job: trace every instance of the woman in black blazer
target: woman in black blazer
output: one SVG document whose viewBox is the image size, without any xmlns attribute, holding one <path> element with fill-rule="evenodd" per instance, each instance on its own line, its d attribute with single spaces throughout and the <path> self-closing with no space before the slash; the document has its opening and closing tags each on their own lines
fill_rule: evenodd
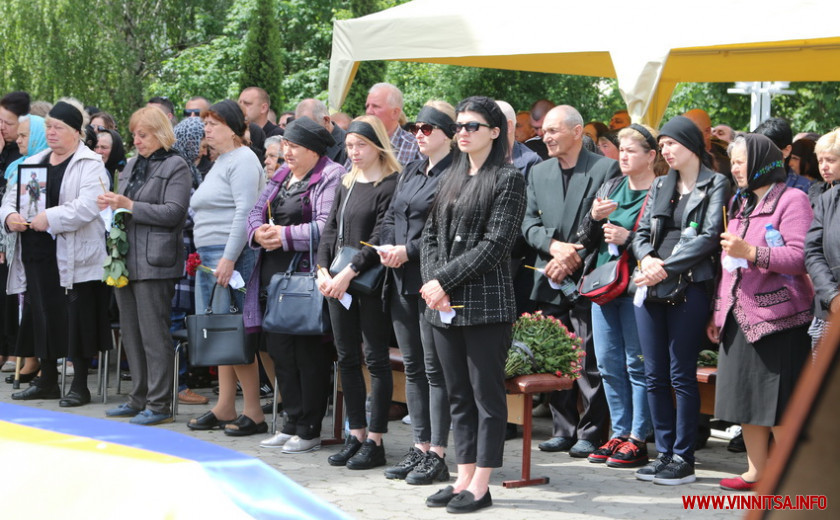
<svg viewBox="0 0 840 520">
<path fill-rule="evenodd" d="M 428 101 L 409 130 L 415 135 L 421 152 L 426 158 L 409 163 L 401 175 L 390 206 L 384 220 L 381 241 L 394 247 L 386 252 L 380 252 L 382 264 L 388 267 L 383 295 L 389 303 L 394 331 L 405 364 L 407 405 L 414 436 L 414 444 L 399 463 L 385 470 L 385 477 L 392 479 L 405 479 L 408 484 L 417 485 L 449 480 L 449 473 L 444 458 L 449 435 L 450 421 L 449 401 L 441 365 L 433 346 L 431 324 L 424 318 L 425 304 L 419 293 L 422 284 L 420 268 L 420 249 L 421 237 L 438 186 L 452 160 L 452 138 L 454 134 L 450 127 L 454 122 L 455 108 L 443 101 Z"/>
<path fill-rule="evenodd" d="M 447 507 L 447 512 L 458 513 L 470 512 L 492 505 L 488 482 L 493 468 L 501 467 L 507 414 L 504 384 L 504 365 L 510 345 L 512 325 L 516 315 L 509 257 L 523 219 L 526 203 L 524 178 L 508 161 L 507 121 L 493 99 L 475 95 L 458 104 L 455 129 L 458 151 L 435 199 L 423 238 L 421 253 L 421 268 L 424 284 L 420 292 L 427 305 L 426 318 L 432 323 L 434 344 L 442 365 L 450 400 L 458 475 L 456 482 L 427 498 L 428 507 Z M 456 315 L 443 322 L 444 314 L 452 312 L 454 304 Z"/>
</svg>

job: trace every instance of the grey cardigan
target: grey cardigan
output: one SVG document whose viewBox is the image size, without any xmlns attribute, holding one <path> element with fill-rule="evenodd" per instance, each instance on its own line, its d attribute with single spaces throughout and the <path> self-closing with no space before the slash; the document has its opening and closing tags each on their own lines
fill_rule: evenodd
<svg viewBox="0 0 840 520">
<path fill-rule="evenodd" d="M 135 195 L 132 214 L 125 222 L 129 245 L 126 261 L 130 281 L 165 279 L 177 279 L 183 275 L 185 256 L 182 231 L 189 202 L 192 177 L 186 160 L 177 154 L 164 159 L 149 162 L 146 180 Z M 138 158 L 130 160 L 119 176 L 119 192 L 124 195 Z"/>
</svg>

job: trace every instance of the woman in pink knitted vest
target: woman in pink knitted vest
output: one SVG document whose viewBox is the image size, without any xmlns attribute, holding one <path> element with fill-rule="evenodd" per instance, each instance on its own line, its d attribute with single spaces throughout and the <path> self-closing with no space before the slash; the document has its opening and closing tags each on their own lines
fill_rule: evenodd
<svg viewBox="0 0 840 520">
<path fill-rule="evenodd" d="M 736 139 L 730 146 L 732 172 L 739 188 L 731 204 L 729 226 L 721 236 L 723 267 L 715 303 L 713 322 L 707 327 L 710 339 L 721 344 L 717 380 L 715 416 L 723 420 L 742 424 L 743 434 L 747 450 L 748 470 L 737 477 L 722 479 L 722 489 L 742 491 L 751 490 L 762 475 L 767 460 L 769 435 L 772 431 L 777 440 L 783 435 L 778 426 L 801 370 L 809 356 L 810 346 L 807 330 L 813 316 L 811 307 L 814 291 L 806 272 L 804 258 L 804 240 L 813 216 L 807 196 L 799 190 L 786 188 L 782 153 L 767 137 L 755 134 L 747 134 Z M 768 223 L 781 233 L 783 244 L 766 240 Z"/>
</svg>

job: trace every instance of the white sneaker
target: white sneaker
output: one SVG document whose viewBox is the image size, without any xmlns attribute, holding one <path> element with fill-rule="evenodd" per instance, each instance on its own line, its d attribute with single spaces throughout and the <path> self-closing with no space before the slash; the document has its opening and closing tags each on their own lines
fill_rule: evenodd
<svg viewBox="0 0 840 520">
<path fill-rule="evenodd" d="M 15 372 L 16 363 L 12 361 L 6 361 L 2 366 L 2 368 L 0 368 L 0 372 Z"/>
<path fill-rule="evenodd" d="M 293 435 L 281 432 L 279 432 L 271 437 L 262 441 L 259 443 L 260 447 L 273 448 L 282 448 L 293 436 Z"/>
<path fill-rule="evenodd" d="M 74 366 L 70 364 L 68 364 L 66 368 L 66 372 L 64 370 L 64 365 L 57 366 L 58 370 L 59 375 L 60 373 L 65 372 L 65 376 L 74 376 L 75 371 L 74 370 Z"/>
<path fill-rule="evenodd" d="M 296 435 L 290 438 L 283 447 L 282 452 L 289 454 L 307 453 L 307 452 L 319 450 L 321 446 L 321 439 L 318 437 L 308 440 L 303 439 Z"/>
<path fill-rule="evenodd" d="M 411 425 L 411 418 L 409 414 L 408 414 L 402 418 L 402 423 L 406 425 Z"/>
</svg>

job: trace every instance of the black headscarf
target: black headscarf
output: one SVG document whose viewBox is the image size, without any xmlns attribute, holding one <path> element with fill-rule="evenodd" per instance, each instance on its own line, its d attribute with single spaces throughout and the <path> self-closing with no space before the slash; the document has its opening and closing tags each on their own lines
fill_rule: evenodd
<svg viewBox="0 0 840 520">
<path fill-rule="evenodd" d="M 695 154 L 706 167 L 711 168 L 713 163 L 711 155 L 707 153 L 702 132 L 691 120 L 683 116 L 675 116 L 664 125 L 659 132 L 658 140 L 666 136 L 675 140 Z"/>
<path fill-rule="evenodd" d="M 736 139 L 736 143 L 743 139 L 746 146 L 748 178 L 748 184 L 746 188 L 739 188 L 733 201 L 732 215 L 736 214 L 739 209 L 745 217 L 750 215 L 757 205 L 758 197 L 753 190 L 778 182 L 784 183 L 787 177 L 787 173 L 784 166 L 783 154 L 769 138 L 760 134 L 746 134 Z"/>
<path fill-rule="evenodd" d="M 284 139 L 288 141 L 308 149 L 320 156 L 324 155 L 329 147 L 335 144 L 335 141 L 331 134 L 323 127 L 308 117 L 301 117 L 287 124 L 284 135 Z"/>
</svg>

